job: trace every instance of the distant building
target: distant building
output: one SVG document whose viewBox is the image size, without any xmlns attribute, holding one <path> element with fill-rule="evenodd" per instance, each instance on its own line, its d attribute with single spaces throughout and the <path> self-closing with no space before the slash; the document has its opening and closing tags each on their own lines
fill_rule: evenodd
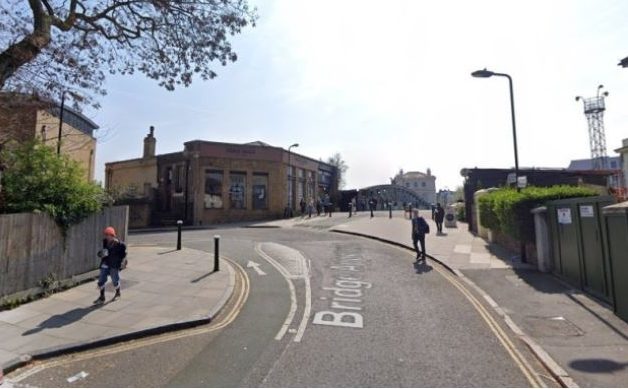
<svg viewBox="0 0 628 389">
<path fill-rule="evenodd" d="M 287 206 L 296 209 L 301 198 L 314 200 L 327 194 L 333 196 L 338 192 L 335 166 L 261 142 L 238 144 L 197 140 L 185 142 L 183 151 L 173 153 L 157 155 L 155 151 L 156 141 L 153 127 L 144 139 L 144 152 L 142 158 L 106 163 L 106 189 L 124 193 L 124 202 L 131 206 L 130 219 L 131 228 L 152 225 L 171 225 L 182 219 L 186 224 L 201 225 L 216 223 L 266 219 L 282 217 Z"/>
<path fill-rule="evenodd" d="M 44 101 L 28 95 L 12 93 L 0 93 L 0 146 L 9 141 L 23 142 L 37 138 L 56 149 L 59 138 L 60 105 L 56 102 Z M 86 180 L 92 181 L 94 177 L 94 172 L 96 141 L 93 131 L 99 128 L 95 123 L 79 112 L 65 106 L 64 111 L 61 138 L 61 152 L 79 163 L 83 169 Z"/>
<path fill-rule="evenodd" d="M 624 199 L 628 198 L 628 142 L 628 138 L 622 140 L 622 146 L 614 151 L 620 154 L 619 158 L 620 162 L 620 167 L 622 171 L 623 180 L 620 184 L 622 195 L 621 197 Z"/>
<path fill-rule="evenodd" d="M 566 170 L 594 170 L 593 159 L 580 159 L 578 160 L 572 160 Z M 621 164 L 620 157 L 607 157 L 608 165 L 609 169 L 613 170 L 621 168 Z"/>
<path fill-rule="evenodd" d="M 431 169 L 428 168 L 426 172 L 414 171 L 405 172 L 401 169 L 395 177 L 391 179 L 391 184 L 405 187 L 415 193 L 427 203 L 432 204 L 436 203 L 436 185 L 435 183 L 436 177 L 431 174 Z"/>
</svg>

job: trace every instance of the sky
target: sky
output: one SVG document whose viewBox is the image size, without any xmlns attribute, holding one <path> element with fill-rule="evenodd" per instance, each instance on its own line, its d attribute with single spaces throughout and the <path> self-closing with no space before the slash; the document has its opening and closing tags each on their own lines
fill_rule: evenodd
<svg viewBox="0 0 628 389">
<path fill-rule="evenodd" d="M 388 182 L 400 169 L 425 172 L 428 167 L 436 177 L 437 189 L 454 189 L 464 181 L 459 172 L 464 167 L 514 167 L 513 143 L 508 86 L 506 78 L 471 78 L 470 72 L 484 68 L 513 76 L 520 167 L 566 167 L 572 159 L 590 158 L 587 125 L 581 102 L 576 102 L 574 96 L 592 97 L 601 83 L 610 94 L 606 101 L 605 121 L 608 155 L 614 155 L 623 138 L 628 138 L 628 70 L 616 65 L 628 52 L 628 1 L 478 1 L 254 0 L 259 16 L 257 25 L 230 39 L 239 59 L 225 67 L 215 64 L 218 78 L 205 82 L 198 80 L 190 87 L 168 92 L 141 75 L 112 77 L 107 81 L 108 95 L 101 100 L 102 109 L 86 112 L 101 128 L 98 132 L 96 179 L 103 180 L 105 162 L 141 157 L 142 141 L 151 125 L 155 126 L 158 153 L 181 151 L 185 141 L 196 139 L 240 143 L 258 140 L 283 148 L 299 142 L 298 153 L 323 160 L 339 151 L 348 165 L 345 188 L 358 188 Z"/>
</svg>

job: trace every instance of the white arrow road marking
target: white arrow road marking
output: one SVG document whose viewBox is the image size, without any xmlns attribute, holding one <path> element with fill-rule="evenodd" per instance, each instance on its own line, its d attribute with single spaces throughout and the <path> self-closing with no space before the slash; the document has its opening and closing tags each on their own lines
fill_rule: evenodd
<svg viewBox="0 0 628 389">
<path fill-rule="evenodd" d="M 86 373 L 88 372 L 82 371 L 81 372 L 75 375 L 68 378 L 67 377 L 67 382 L 70 383 L 72 383 L 81 379 L 87 378 L 86 377 L 90 374 Z"/>
<path fill-rule="evenodd" d="M 262 275 L 260 276 L 266 275 L 266 273 L 260 269 L 260 264 L 252 261 L 249 261 L 247 264 L 247 268 L 252 268 L 256 271 L 258 275 Z"/>
</svg>

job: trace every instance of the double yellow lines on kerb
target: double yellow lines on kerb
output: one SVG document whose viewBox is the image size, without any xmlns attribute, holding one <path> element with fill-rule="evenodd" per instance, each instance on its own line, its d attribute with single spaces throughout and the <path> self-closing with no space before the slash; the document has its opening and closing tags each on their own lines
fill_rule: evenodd
<svg viewBox="0 0 628 389">
<path fill-rule="evenodd" d="M 461 282 L 458 278 L 445 269 L 439 263 L 432 267 L 435 269 L 458 290 L 462 293 L 465 298 L 469 301 L 504 347 L 512 359 L 522 372 L 531 385 L 531 387 L 545 387 L 546 385 L 538 376 L 527 360 L 518 350 L 506 332 L 501 327 L 494 318 L 480 302 Z M 408 250 L 395 246 L 399 250 L 414 257 Z"/>
<path fill-rule="evenodd" d="M 220 330 L 233 322 L 239 314 L 243 307 L 248 297 L 250 290 L 250 280 L 244 269 L 237 263 L 233 260 L 222 255 L 221 258 L 229 262 L 235 269 L 235 286 L 236 294 L 230 298 L 224 308 L 231 307 L 229 311 L 223 316 L 219 315 L 219 320 L 210 322 L 207 326 L 202 326 L 195 328 L 127 342 L 97 350 L 81 352 L 69 355 L 60 359 L 39 363 L 35 362 L 34 366 L 24 368 L 19 370 L 27 369 L 11 379 L 12 382 L 18 383 L 33 375 L 45 370 L 82 361 L 101 357 L 180 339 L 193 336 L 209 333 Z"/>
</svg>

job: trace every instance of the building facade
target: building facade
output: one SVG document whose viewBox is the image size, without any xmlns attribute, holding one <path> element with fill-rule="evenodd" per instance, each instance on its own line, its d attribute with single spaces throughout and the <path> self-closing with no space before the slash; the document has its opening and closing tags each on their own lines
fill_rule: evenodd
<svg viewBox="0 0 628 389">
<path fill-rule="evenodd" d="M 414 171 L 405 172 L 402 170 L 391 180 L 391 184 L 405 187 L 415 193 L 428 204 L 432 204 L 436 203 L 436 177 L 431 174 L 431 169 L 428 168 L 426 172 Z"/>
<path fill-rule="evenodd" d="M 622 172 L 621 179 L 622 177 L 622 181 L 620 184 L 621 190 L 620 197 L 623 199 L 628 199 L 628 138 L 622 140 L 622 146 L 614 151 L 619 153 L 619 165 Z"/>
<path fill-rule="evenodd" d="M 41 140 L 46 144 L 56 149 L 59 142 L 60 107 L 57 103 L 39 100 L 27 95 L 8 93 L 0 93 L 0 145 L 6 142 L 13 141 L 23 142 L 37 138 Z M 91 182 L 94 178 L 96 140 L 93 132 L 100 127 L 81 113 L 65 106 L 63 114 L 63 122 L 61 126 L 61 143 L 60 152 L 77 161 L 83 170 L 85 179 Z"/>
<path fill-rule="evenodd" d="M 196 225 L 276 218 L 282 217 L 287 208 L 295 209 L 302 198 L 307 201 L 337 192 L 336 168 L 317 160 L 259 142 L 237 144 L 196 140 L 184 143 L 184 151 L 158 155 L 154 154 L 155 139 L 153 129 L 144 140 L 144 157 L 139 159 L 106 163 L 106 188 L 114 191 L 121 188 L 136 188 L 134 201 L 149 204 L 150 212 L 144 205 L 142 213 L 131 211 L 132 228 L 144 225 L 170 225 L 180 220 L 189 225 Z M 143 217 L 147 212 L 151 215 L 147 220 Z"/>
</svg>

